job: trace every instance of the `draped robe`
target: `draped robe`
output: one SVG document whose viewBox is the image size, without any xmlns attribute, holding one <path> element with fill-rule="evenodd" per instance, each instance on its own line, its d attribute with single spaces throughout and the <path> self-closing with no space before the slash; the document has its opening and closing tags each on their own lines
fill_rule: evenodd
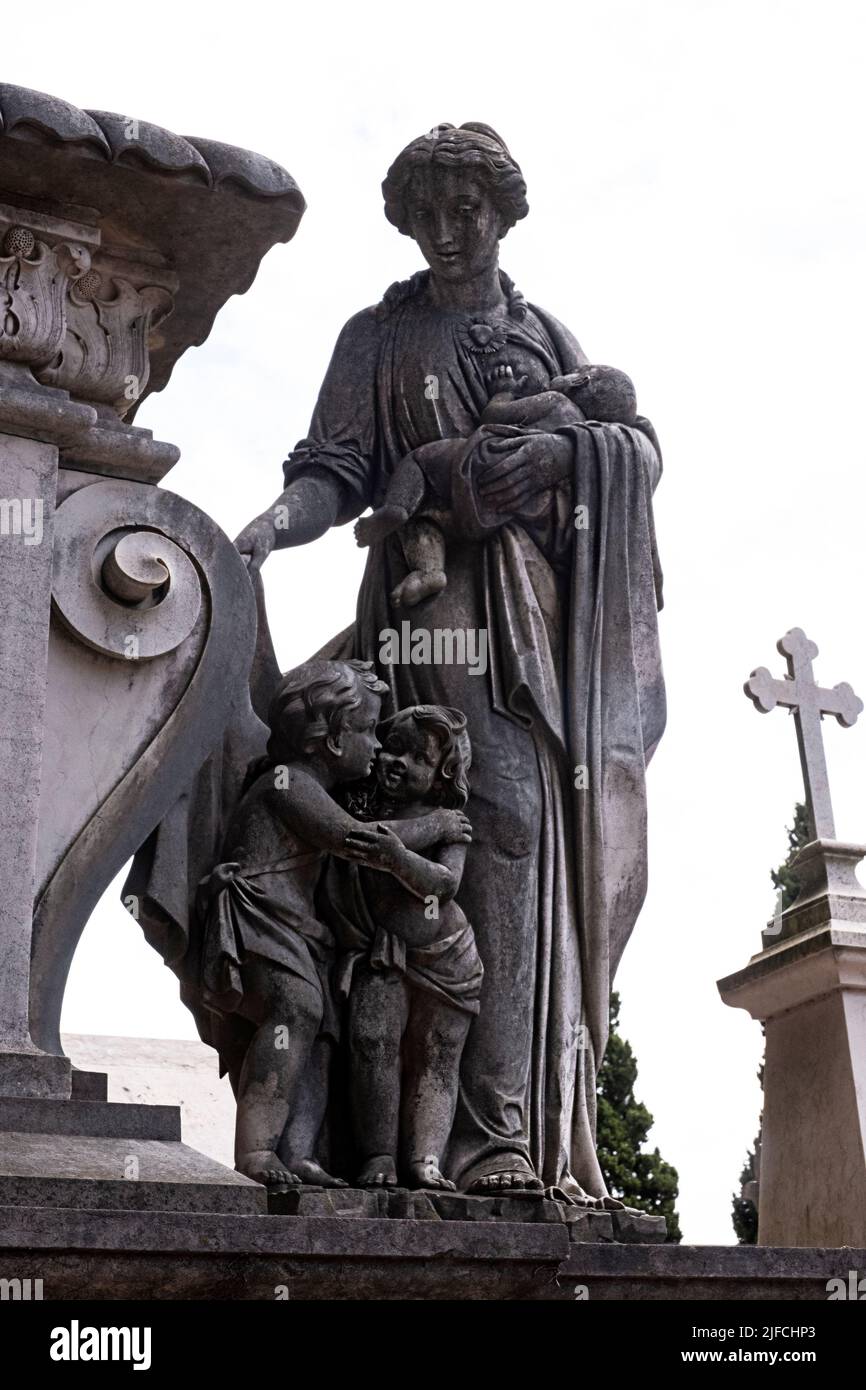
<svg viewBox="0 0 866 1390">
<path fill-rule="evenodd" d="M 475 490 L 493 431 L 476 426 L 489 394 L 484 378 L 492 362 L 516 350 L 537 362 L 540 380 L 573 370 L 587 359 L 567 330 L 535 306 L 501 324 L 506 341 L 492 352 L 478 347 L 469 315 L 437 309 L 423 288 L 353 317 L 340 334 L 309 430 L 285 464 L 285 482 L 324 470 L 342 484 L 342 523 L 381 503 L 392 470 L 408 451 L 438 438 L 454 438 L 452 522 L 446 533 L 447 589 L 411 610 L 394 610 L 388 594 L 407 571 L 398 535 L 372 546 L 359 595 L 355 627 L 324 649 L 328 655 L 371 659 L 392 690 L 395 705 L 443 703 L 465 711 L 474 750 L 468 813 L 474 832 L 459 900 L 472 924 L 485 970 L 480 1015 L 474 1020 L 463 1059 L 459 1105 L 446 1166 L 461 1187 L 521 1156 L 530 1161 L 546 1186 L 601 1195 L 605 1190 L 595 1151 L 595 1083 L 607 1040 L 610 981 L 646 894 L 645 769 L 664 728 L 665 706 L 656 616 L 661 591 L 650 500 L 661 469 L 654 433 L 646 420 L 633 427 L 588 422 L 561 430 L 573 447 L 573 477 L 563 486 L 544 491 L 493 525 Z M 383 665 L 382 636 L 409 618 L 414 629 L 486 629 L 489 667 L 482 676 L 457 665 Z"/>
<path fill-rule="evenodd" d="M 481 348 L 469 315 L 440 311 L 427 296 L 424 276 L 349 321 L 340 336 L 308 432 L 285 464 L 285 482 L 324 471 L 342 482 L 341 524 L 382 501 L 390 474 L 406 452 L 435 439 L 454 439 L 451 522 L 447 528 L 446 589 L 413 609 L 393 611 L 388 594 L 407 571 L 398 535 L 372 546 L 359 595 L 355 625 L 323 648 L 322 655 L 371 659 L 390 686 L 396 706 L 439 702 L 465 711 L 473 747 L 469 815 L 474 828 L 459 900 L 474 930 L 484 969 L 483 992 L 463 1058 L 458 1110 L 445 1167 L 461 1187 L 521 1156 L 532 1164 L 546 1186 L 598 1196 L 605 1190 L 595 1151 L 595 1084 L 607 1038 L 610 983 L 644 898 L 646 883 L 646 767 L 664 728 L 665 705 L 657 626 L 660 581 L 650 501 L 662 467 L 652 426 L 586 423 L 559 430 L 572 443 L 572 477 L 495 521 L 477 497 L 477 481 L 488 458 L 491 430 L 476 426 L 489 394 L 483 378 L 498 355 Z M 140 896 L 144 932 L 178 976 L 203 1038 L 220 1050 L 222 1069 L 237 1074 L 249 1036 L 242 1019 L 218 1020 L 201 1005 L 200 950 L 193 907 L 197 882 L 218 861 L 221 839 L 249 760 L 262 750 L 266 731 L 246 701 L 216 754 L 138 854 L 125 890 Z M 486 629 L 489 665 L 482 675 L 458 665 L 381 665 L 381 635 L 409 618 L 414 629 Z M 501 358 L 514 351 L 535 364 L 538 385 L 587 361 L 573 337 L 550 315 L 532 306 L 499 325 Z M 260 633 L 250 693 L 261 716 L 277 677 L 259 582 Z"/>
</svg>

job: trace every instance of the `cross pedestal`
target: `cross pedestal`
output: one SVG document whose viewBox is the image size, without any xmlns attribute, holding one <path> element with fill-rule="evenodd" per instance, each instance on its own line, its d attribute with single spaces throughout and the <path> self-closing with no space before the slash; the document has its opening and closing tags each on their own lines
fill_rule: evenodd
<svg viewBox="0 0 866 1390">
<path fill-rule="evenodd" d="M 818 687 L 811 670 L 817 647 L 795 628 L 777 644 L 788 660 L 789 677 L 776 681 L 764 667 L 752 673 L 744 689 L 762 713 L 782 704 L 794 711 L 810 823 L 815 838 L 798 853 L 791 867 L 800 889 L 795 902 L 765 928 L 764 947 L 744 969 L 717 982 L 724 1003 L 745 1009 L 765 1026 L 766 1043 L 758 1231 L 759 1245 L 830 1247 L 866 1245 L 866 894 L 856 878 L 855 866 L 866 854 L 866 846 L 836 840 L 821 730 L 821 715 L 830 714 L 850 728 L 864 706 L 847 684 L 829 690 Z"/>
</svg>

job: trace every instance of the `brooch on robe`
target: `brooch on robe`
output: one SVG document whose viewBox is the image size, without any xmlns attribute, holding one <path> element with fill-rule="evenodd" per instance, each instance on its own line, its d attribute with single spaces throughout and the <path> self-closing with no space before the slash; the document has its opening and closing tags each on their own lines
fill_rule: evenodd
<svg viewBox="0 0 866 1390">
<path fill-rule="evenodd" d="M 504 325 L 491 323 L 482 317 L 476 316 L 460 327 L 459 334 L 462 344 L 472 354 L 490 354 L 500 350 L 505 346 L 507 339 L 507 330 Z"/>
</svg>

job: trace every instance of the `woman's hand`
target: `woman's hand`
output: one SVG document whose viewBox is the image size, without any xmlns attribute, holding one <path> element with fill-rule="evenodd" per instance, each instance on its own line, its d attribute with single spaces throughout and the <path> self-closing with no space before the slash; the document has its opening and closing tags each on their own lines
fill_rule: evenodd
<svg viewBox="0 0 866 1390">
<path fill-rule="evenodd" d="M 407 852 L 402 842 L 396 833 L 383 823 L 378 823 L 368 829 L 357 829 L 348 833 L 344 842 L 344 851 L 345 857 L 359 861 L 368 868 L 392 872 L 398 869 L 406 857 Z"/>
<path fill-rule="evenodd" d="M 271 513 L 267 512 L 256 518 L 245 527 L 235 540 L 234 544 L 246 562 L 250 575 L 257 573 L 274 548 L 276 539 L 274 520 Z"/>
<path fill-rule="evenodd" d="M 513 512 L 533 496 L 552 487 L 571 476 L 573 449 L 569 440 L 564 436 L 539 432 L 525 436 L 515 436 L 490 440 L 487 445 L 489 453 L 498 456 L 496 462 L 488 463 L 483 472 L 479 470 L 478 493 L 483 502 L 494 511 Z"/>
</svg>

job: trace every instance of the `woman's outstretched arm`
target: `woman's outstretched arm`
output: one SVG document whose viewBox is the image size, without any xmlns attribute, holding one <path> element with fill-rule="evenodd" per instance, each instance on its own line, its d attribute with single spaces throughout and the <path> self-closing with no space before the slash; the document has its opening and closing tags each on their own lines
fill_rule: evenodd
<svg viewBox="0 0 866 1390">
<path fill-rule="evenodd" d="M 305 544 L 320 537 L 334 525 L 344 506 L 343 488 L 339 479 L 318 469 L 313 475 L 299 477 L 292 481 L 270 508 L 247 525 L 235 540 L 236 547 L 245 558 L 251 573 L 259 569 L 272 550 Z"/>
<path fill-rule="evenodd" d="M 258 569 L 272 550 L 305 544 L 322 536 L 330 527 L 356 518 L 370 503 L 374 490 L 373 480 L 376 433 L 375 394 L 380 328 L 374 311 L 367 309 L 351 318 L 340 334 L 320 392 L 307 437 L 298 443 L 284 466 L 284 489 L 273 505 L 247 525 L 234 542 L 253 571 Z"/>
</svg>

